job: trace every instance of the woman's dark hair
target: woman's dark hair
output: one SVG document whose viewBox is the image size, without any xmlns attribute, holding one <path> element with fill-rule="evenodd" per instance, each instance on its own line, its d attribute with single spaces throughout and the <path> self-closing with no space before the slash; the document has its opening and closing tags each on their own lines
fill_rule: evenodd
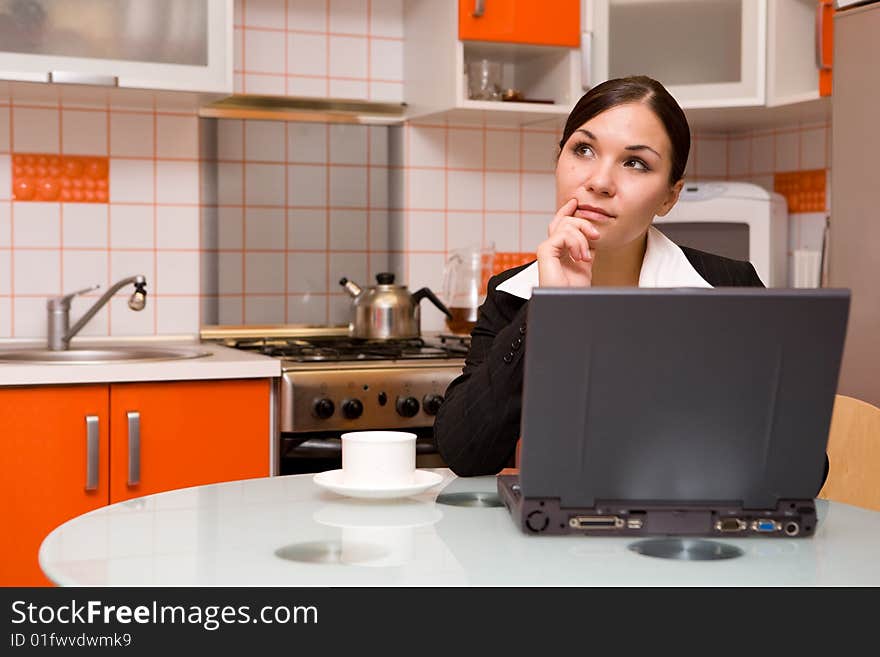
<svg viewBox="0 0 880 657">
<path fill-rule="evenodd" d="M 672 164 L 669 183 L 673 184 L 683 177 L 690 149 L 690 129 L 685 115 L 682 109 L 661 83 L 647 76 L 630 76 L 606 81 L 594 87 L 581 97 L 569 114 L 559 146 L 561 150 L 573 132 L 590 119 L 609 109 L 628 103 L 644 103 L 653 111 L 663 124 L 672 145 Z"/>
</svg>

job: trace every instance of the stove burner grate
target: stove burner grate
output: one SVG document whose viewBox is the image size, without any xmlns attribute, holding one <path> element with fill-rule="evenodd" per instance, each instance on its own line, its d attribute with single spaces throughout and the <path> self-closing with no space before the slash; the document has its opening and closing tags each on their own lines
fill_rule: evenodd
<svg viewBox="0 0 880 657">
<path fill-rule="evenodd" d="M 326 337 L 322 338 L 257 338 L 237 340 L 229 346 L 287 360 L 298 362 L 321 362 L 428 359 L 456 358 L 466 356 L 468 347 L 465 341 L 440 339 L 437 343 L 428 344 L 421 338 L 393 340 L 361 340 L 344 337 Z"/>
</svg>

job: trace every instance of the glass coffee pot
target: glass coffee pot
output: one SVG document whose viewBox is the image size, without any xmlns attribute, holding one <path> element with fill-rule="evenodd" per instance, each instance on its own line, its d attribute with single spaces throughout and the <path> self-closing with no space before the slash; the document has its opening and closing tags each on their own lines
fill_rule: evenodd
<svg viewBox="0 0 880 657">
<path fill-rule="evenodd" d="M 476 323 L 478 308 L 486 298 L 486 281 L 492 275 L 495 251 L 493 242 L 486 247 L 473 246 L 452 250 L 444 268 L 442 287 L 442 296 L 451 314 L 446 319 L 446 325 L 450 332 L 456 334 L 469 334 Z"/>
</svg>

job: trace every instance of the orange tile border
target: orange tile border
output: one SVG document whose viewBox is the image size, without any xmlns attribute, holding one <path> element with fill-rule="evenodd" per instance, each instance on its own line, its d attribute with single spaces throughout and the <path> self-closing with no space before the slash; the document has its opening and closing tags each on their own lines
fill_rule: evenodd
<svg viewBox="0 0 880 657">
<path fill-rule="evenodd" d="M 107 203 L 109 199 L 109 166 L 107 157 L 22 153 L 15 153 L 12 157 L 12 193 L 14 201 L 93 203 Z"/>
</svg>

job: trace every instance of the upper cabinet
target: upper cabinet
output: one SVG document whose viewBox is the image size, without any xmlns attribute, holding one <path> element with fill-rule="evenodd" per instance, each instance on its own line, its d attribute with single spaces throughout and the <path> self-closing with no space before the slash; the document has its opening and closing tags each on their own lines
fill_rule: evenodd
<svg viewBox="0 0 880 657">
<path fill-rule="evenodd" d="M 487 41 L 524 44 L 558 46 L 574 48 L 579 47 L 581 30 L 580 17 L 580 0 L 558 0 L 541 3 L 530 0 L 459 0 L 458 23 L 459 38 L 464 41 Z"/>
<path fill-rule="evenodd" d="M 53 0 L 0 0 L 0 78 L 11 80 L 65 82 L 138 88 L 223 93 L 232 93 L 233 17 L 233 0 L 113 0 L 79 0 L 75 3 Z"/>
<path fill-rule="evenodd" d="M 775 106 L 803 102 L 831 95 L 834 9 L 832 0 L 774 0 L 768 4 L 768 21 L 767 106 Z"/>
</svg>

